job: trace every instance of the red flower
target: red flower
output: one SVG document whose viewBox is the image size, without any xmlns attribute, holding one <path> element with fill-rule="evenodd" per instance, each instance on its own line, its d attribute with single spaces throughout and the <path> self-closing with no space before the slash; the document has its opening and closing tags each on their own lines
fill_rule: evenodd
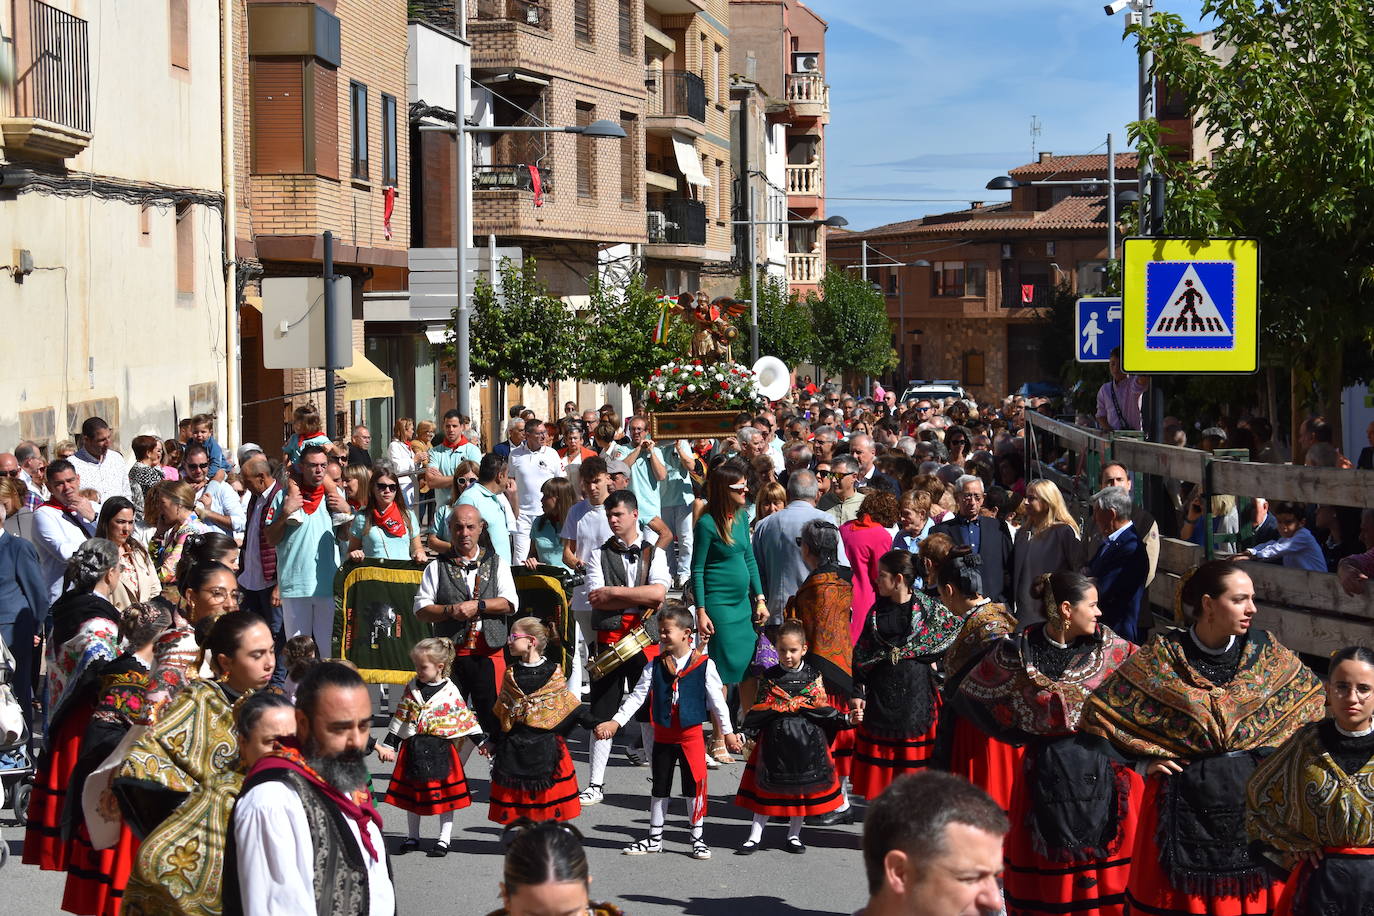
<svg viewBox="0 0 1374 916">
<path fill-rule="evenodd" d="M 720 385 L 722 389 L 728 390 L 729 386 L 729 383 L 725 381 L 721 381 Z"/>
<path fill-rule="evenodd" d="M 694 359 L 691 363 L 695 366 L 701 366 L 703 362 L 699 359 Z"/>
</svg>

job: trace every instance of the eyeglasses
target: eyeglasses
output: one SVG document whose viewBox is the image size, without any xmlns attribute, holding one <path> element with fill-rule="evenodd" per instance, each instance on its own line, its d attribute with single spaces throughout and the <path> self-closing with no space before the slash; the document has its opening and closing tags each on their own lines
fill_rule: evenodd
<svg viewBox="0 0 1374 916">
<path fill-rule="evenodd" d="M 923 407 L 919 406 L 915 408 L 917 412 L 929 412 L 933 409 L 928 406 Z"/>
<path fill-rule="evenodd" d="M 16 468 L 11 470 L 0 472 L 2 475 L 13 478 L 19 476 L 21 472 L 20 468 Z"/>
<path fill-rule="evenodd" d="M 513 644 L 519 640 L 524 639 L 534 639 L 533 635 L 525 633 L 511 633 L 508 637 L 508 644 Z"/>
<path fill-rule="evenodd" d="M 1361 684 L 1356 685 L 1342 682 L 1336 682 L 1332 684 L 1332 690 L 1338 695 L 1343 696 L 1352 694 L 1357 698 L 1361 700 L 1366 700 L 1374 693 L 1374 689 L 1371 685 Z"/>
<path fill-rule="evenodd" d="M 187 468 L 193 470 L 199 470 L 208 469 L 209 463 L 189 463 L 185 464 Z"/>
<path fill-rule="evenodd" d="M 832 472 L 828 469 L 821 470 L 819 469 L 814 472 L 817 479 L 828 479 Z"/>
<path fill-rule="evenodd" d="M 398 484 L 394 483 L 387 483 L 379 482 L 374 484 L 374 487 L 379 490 L 386 491 L 394 491 L 398 490 Z"/>
<path fill-rule="evenodd" d="M 242 601 L 245 593 L 240 589 L 231 590 L 221 587 L 206 589 L 206 594 L 217 600 L 222 600 L 232 596 L 235 601 Z"/>
</svg>

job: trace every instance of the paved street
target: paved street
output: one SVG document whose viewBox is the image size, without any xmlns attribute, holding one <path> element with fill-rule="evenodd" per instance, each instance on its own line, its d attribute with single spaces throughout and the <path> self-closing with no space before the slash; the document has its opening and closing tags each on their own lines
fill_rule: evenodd
<svg viewBox="0 0 1374 916">
<path fill-rule="evenodd" d="M 711 804 L 705 835 L 713 850 L 713 860 L 702 862 L 689 859 L 682 801 L 674 799 L 665 833 L 666 851 L 658 856 L 631 858 L 620 855 L 622 845 L 643 835 L 647 826 L 648 768 L 631 768 L 617 747 L 607 779 L 608 796 L 602 805 L 586 809 L 576 824 L 584 833 L 593 882 L 593 899 L 612 899 L 631 916 L 721 916 L 746 913 L 750 916 L 801 916 L 805 914 L 851 914 L 865 902 L 858 826 L 802 831 L 809 852 L 798 857 L 770 847 L 745 858 L 731 854 L 747 835 L 749 814 L 731 803 L 743 764 L 725 767 L 711 772 Z M 469 784 L 479 802 L 457 814 L 451 854 L 442 861 L 430 859 L 421 852 L 393 858 L 401 913 L 484 914 L 497 907 L 501 868 L 498 826 L 486 820 L 487 761 L 474 754 L 469 763 Z M 42 914 L 59 913 L 64 876 L 19 864 L 22 830 L 8 820 L 0 831 L 12 855 L 0 874 L 5 913 Z M 405 813 L 386 805 L 381 808 L 392 851 L 405 835 Z M 370 758 L 380 798 L 390 768 Z M 585 773 L 585 741 L 579 736 L 572 747 L 581 778 Z M 782 823 L 774 823 L 765 835 L 765 846 L 777 845 L 785 835 Z M 437 818 L 428 818 L 421 825 L 429 839 L 421 848 L 426 850 L 437 833 Z M 383 728 L 373 730 L 380 740 Z"/>
</svg>

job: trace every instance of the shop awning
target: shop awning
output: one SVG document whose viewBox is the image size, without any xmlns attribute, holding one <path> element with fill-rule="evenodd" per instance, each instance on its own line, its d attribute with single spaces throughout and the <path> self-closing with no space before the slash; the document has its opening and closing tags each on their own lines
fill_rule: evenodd
<svg viewBox="0 0 1374 916">
<path fill-rule="evenodd" d="M 353 349 L 353 363 L 351 367 L 337 370 L 336 377 L 345 383 L 344 400 L 351 401 L 378 398 L 388 398 L 394 395 L 393 380 L 367 359 L 360 350 Z"/>
<path fill-rule="evenodd" d="M 688 183 L 704 187 L 710 187 L 710 182 L 705 175 L 699 158 L 691 140 L 674 133 L 672 138 L 675 156 L 678 166 Z"/>
</svg>

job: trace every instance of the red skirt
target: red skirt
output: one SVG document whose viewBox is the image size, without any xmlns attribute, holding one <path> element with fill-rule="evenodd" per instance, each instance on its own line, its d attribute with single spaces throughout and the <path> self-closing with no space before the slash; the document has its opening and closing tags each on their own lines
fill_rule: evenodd
<svg viewBox="0 0 1374 916">
<path fill-rule="evenodd" d="M 139 842 L 132 834 L 127 825 L 121 827 L 119 839 L 112 848 L 97 851 L 91 846 L 88 831 L 83 823 L 78 829 L 69 846 L 70 857 L 62 905 L 64 911 L 85 916 L 118 916 L 122 905 L 122 899 L 138 852 Z"/>
<path fill-rule="evenodd" d="M 488 819 L 496 823 L 507 824 L 521 817 L 527 817 L 536 821 L 548 820 L 567 821 L 574 819 L 581 813 L 578 784 L 574 765 L 563 737 L 558 737 L 560 755 L 552 785 L 540 792 L 536 792 L 505 786 L 493 779 L 490 784 L 490 798 Z"/>
<path fill-rule="evenodd" d="M 820 815 L 839 809 L 845 801 L 838 777 L 833 774 L 828 785 L 803 794 L 783 795 L 763 789 L 757 784 L 756 773 L 761 746 L 755 745 L 742 775 L 735 803 L 739 806 L 755 813 L 775 817 L 790 817 Z"/>
<path fill-rule="evenodd" d="M 1285 881 L 1275 881 L 1263 889 L 1245 898 L 1233 895 L 1209 896 L 1187 894 L 1175 889 L 1160 863 L 1160 851 L 1157 844 L 1159 797 L 1163 776 L 1153 776 L 1145 784 L 1134 844 L 1132 869 L 1126 892 L 1128 912 L 1158 916 L 1270 916 L 1276 912 L 1276 906 L 1285 889 Z"/>
<path fill-rule="evenodd" d="M 936 693 L 931 725 L 924 734 L 895 736 L 877 735 L 869 731 L 864 723 L 860 723 L 855 730 L 851 786 L 854 793 L 871 800 L 876 798 L 898 776 L 922 771 L 927 768 L 934 749 L 941 701 Z"/>
<path fill-rule="evenodd" d="M 845 728 L 836 732 L 829 746 L 837 775 L 841 780 L 851 776 L 855 744 L 855 729 Z M 847 716 L 851 710 L 848 698 L 827 691 L 828 704 Z"/>
<path fill-rule="evenodd" d="M 1292 916 L 1298 895 L 1302 890 L 1306 880 L 1312 873 L 1312 867 L 1304 861 L 1293 868 L 1285 882 L 1283 891 L 1275 907 L 1274 916 Z M 1323 862 L 1327 856 L 1364 859 L 1370 865 L 1374 865 L 1374 848 L 1328 847 L 1322 850 Z"/>
<path fill-rule="evenodd" d="M 1005 810 L 1011 810 L 1013 789 L 1020 775 L 1024 750 L 987 736 L 971 720 L 961 717 L 956 721 L 952 742 L 950 772 L 964 778 L 983 789 Z"/>
<path fill-rule="evenodd" d="M 1069 863 L 1047 860 L 1035 850 L 1030 826 L 1031 794 L 1028 780 L 1017 780 L 1012 792 L 1010 821 L 1012 828 L 1005 841 L 1004 901 L 1010 916 L 1048 916 L 1052 914 L 1080 914 L 1084 916 L 1121 916 L 1124 910 L 1125 892 L 1131 870 L 1133 848 L 1144 782 L 1134 770 L 1125 769 L 1122 774 L 1127 781 L 1128 789 L 1121 823 L 1119 844 L 1105 860 Z"/>
<path fill-rule="evenodd" d="M 61 821 L 70 779 L 78 758 L 82 740 L 93 711 L 93 702 L 76 700 L 77 704 L 65 715 L 59 729 L 48 738 L 48 749 L 39 762 L 31 792 L 22 861 L 26 864 L 38 865 L 42 870 L 63 870 L 67 867 L 68 849 L 62 838 Z"/>
<path fill-rule="evenodd" d="M 419 782 L 411 782 L 406 778 L 408 750 L 408 742 L 402 741 L 393 773 L 383 802 L 423 816 L 435 815 L 461 809 L 470 805 L 472 801 L 457 748 L 457 742 L 449 741 L 450 773 L 444 778 Z"/>
</svg>

